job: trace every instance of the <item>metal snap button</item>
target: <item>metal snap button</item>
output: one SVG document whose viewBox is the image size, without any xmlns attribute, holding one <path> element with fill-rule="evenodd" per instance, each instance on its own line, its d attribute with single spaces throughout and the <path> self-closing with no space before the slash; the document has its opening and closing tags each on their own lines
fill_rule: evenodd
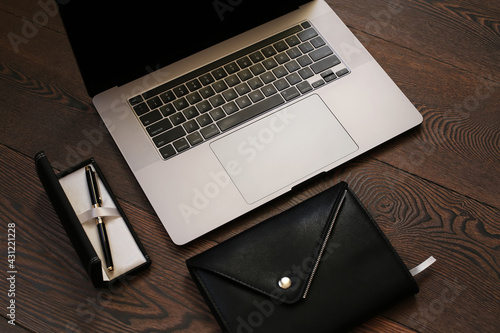
<svg viewBox="0 0 500 333">
<path fill-rule="evenodd" d="M 288 289 L 292 284 L 292 282 L 290 278 L 287 277 L 283 277 L 279 280 L 278 284 L 280 288 L 284 289 Z"/>
</svg>

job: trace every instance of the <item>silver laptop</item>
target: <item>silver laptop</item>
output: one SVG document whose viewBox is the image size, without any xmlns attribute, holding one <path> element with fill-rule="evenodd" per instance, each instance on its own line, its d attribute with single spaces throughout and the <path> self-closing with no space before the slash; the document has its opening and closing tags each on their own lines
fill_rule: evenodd
<svg viewBox="0 0 500 333">
<path fill-rule="evenodd" d="M 421 123 L 421 115 L 332 10 L 324 1 L 289 0 L 277 1 L 259 0 L 249 1 L 217 0 L 173 2 L 158 4 L 120 2 L 115 6 L 109 3 L 72 0 L 59 8 L 86 86 L 95 106 L 174 243 L 184 244 L 279 196 L 308 179 L 337 166 Z"/>
</svg>

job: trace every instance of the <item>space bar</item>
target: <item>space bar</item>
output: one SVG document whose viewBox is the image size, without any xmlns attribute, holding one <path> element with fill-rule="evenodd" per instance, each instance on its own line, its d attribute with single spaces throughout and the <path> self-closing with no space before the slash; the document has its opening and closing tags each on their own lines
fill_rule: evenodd
<svg viewBox="0 0 500 333">
<path fill-rule="evenodd" d="M 284 100 L 280 94 L 276 94 L 258 103 L 254 104 L 235 113 L 217 122 L 217 124 L 221 131 L 225 131 L 237 125 L 271 109 L 279 105 L 284 103 Z"/>
</svg>

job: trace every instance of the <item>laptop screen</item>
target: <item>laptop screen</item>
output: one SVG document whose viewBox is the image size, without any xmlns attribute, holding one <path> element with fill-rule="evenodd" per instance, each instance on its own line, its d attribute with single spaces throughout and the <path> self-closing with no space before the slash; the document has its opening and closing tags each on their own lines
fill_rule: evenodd
<svg viewBox="0 0 500 333">
<path fill-rule="evenodd" d="M 136 1 L 58 0 L 60 13 L 89 95 L 93 96 L 111 87 L 123 84 L 183 58 L 286 13 L 308 1 L 302 0 L 241 0 L 155 1 L 146 0 Z"/>
</svg>

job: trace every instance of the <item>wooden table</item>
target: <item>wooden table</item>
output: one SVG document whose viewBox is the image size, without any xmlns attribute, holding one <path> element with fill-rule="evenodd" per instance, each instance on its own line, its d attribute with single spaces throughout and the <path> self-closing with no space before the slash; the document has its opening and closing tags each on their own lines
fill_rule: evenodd
<svg viewBox="0 0 500 333">
<path fill-rule="evenodd" d="M 0 224 L 1 264 L 0 331 L 29 332 L 147 331 L 184 332 L 219 332 L 219 328 L 184 266 L 186 259 L 343 180 L 347 181 L 377 221 L 410 269 L 432 254 L 438 261 L 418 277 L 420 293 L 357 328 L 354 332 L 493 332 L 500 327 L 500 112 L 500 2 L 477 0 L 390 0 L 328 1 L 331 5 L 423 115 L 423 124 L 321 177 L 300 190 L 290 193 L 183 247 L 175 246 L 163 228 L 99 117 L 86 93 L 60 19 L 46 2 L 5 0 L 0 3 Z M 153 261 L 152 267 L 120 285 L 98 290 L 92 286 L 35 173 L 33 156 L 43 149 L 58 171 L 92 156 L 96 159 Z M 15 295 L 9 296 L 7 244 L 9 223 L 16 223 Z M 15 299 L 15 326 L 9 324 L 6 308 Z"/>
</svg>

